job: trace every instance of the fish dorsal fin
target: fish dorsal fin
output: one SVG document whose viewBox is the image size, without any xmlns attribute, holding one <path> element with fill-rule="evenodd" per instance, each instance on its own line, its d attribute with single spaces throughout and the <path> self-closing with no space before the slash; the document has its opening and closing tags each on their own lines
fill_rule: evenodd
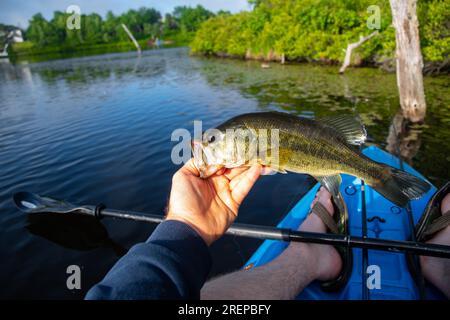
<svg viewBox="0 0 450 320">
<path fill-rule="evenodd" d="M 327 117 L 319 120 L 320 122 L 333 129 L 340 133 L 347 143 L 354 145 L 362 145 L 365 141 L 367 137 L 367 133 L 365 128 L 360 119 L 354 116 L 350 115 L 339 115 L 337 116 Z"/>
</svg>

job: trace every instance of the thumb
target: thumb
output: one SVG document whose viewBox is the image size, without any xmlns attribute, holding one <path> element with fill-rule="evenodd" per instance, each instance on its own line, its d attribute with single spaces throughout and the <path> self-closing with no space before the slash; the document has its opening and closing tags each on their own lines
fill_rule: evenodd
<svg viewBox="0 0 450 320">
<path fill-rule="evenodd" d="M 232 197 L 237 204 L 240 205 L 251 189 L 259 177 L 261 173 L 261 167 L 258 163 L 238 176 L 232 180 L 237 180 L 237 184 L 229 184 L 233 186 L 231 193 Z"/>
</svg>

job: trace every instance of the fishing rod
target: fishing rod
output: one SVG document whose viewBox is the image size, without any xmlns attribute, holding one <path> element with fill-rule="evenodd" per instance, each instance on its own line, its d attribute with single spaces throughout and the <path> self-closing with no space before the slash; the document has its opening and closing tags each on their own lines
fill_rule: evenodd
<svg viewBox="0 0 450 320">
<path fill-rule="evenodd" d="M 312 243 L 355 248 L 360 248 L 387 251 L 392 252 L 411 252 L 419 255 L 430 256 L 445 258 L 450 258 L 450 246 L 404 241 L 381 239 L 344 235 L 298 231 L 285 228 L 279 228 L 273 227 L 234 223 L 225 234 L 260 239 L 294 242 Z M 75 205 L 68 202 L 38 195 L 33 193 L 25 192 L 20 192 L 13 195 L 13 200 L 18 209 L 27 214 L 50 213 L 69 214 L 71 215 L 78 214 L 90 216 L 98 218 L 109 217 L 151 223 L 160 223 L 164 221 L 164 217 L 160 215 L 124 210 L 110 209 L 101 204 L 96 206 L 90 205 Z"/>
</svg>

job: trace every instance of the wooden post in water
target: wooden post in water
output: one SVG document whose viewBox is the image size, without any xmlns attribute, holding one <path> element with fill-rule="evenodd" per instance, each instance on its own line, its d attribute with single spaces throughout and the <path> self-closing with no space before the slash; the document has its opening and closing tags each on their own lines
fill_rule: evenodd
<svg viewBox="0 0 450 320">
<path fill-rule="evenodd" d="M 417 0 L 390 0 L 393 21 L 396 37 L 396 67 L 397 83 L 399 90 L 400 105 L 404 116 L 412 122 L 419 122 L 424 120 L 426 112 L 426 106 L 422 75 L 423 61 L 420 46 L 418 25 L 419 24 L 416 12 Z"/>
<path fill-rule="evenodd" d="M 122 26 L 125 31 L 132 41 L 136 47 L 137 49 L 137 51 L 140 55 L 141 53 L 141 49 L 138 43 L 130 31 L 125 24 L 122 23 Z"/>
</svg>

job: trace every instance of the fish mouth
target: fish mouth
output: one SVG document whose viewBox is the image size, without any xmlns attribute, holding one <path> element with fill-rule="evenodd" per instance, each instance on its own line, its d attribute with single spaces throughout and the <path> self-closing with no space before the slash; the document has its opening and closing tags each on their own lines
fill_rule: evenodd
<svg viewBox="0 0 450 320">
<path fill-rule="evenodd" d="M 218 165 L 214 164 L 214 159 L 213 155 L 209 149 L 204 147 L 203 142 L 193 139 L 191 142 L 194 166 L 199 170 L 200 178 L 207 178 L 213 174 L 218 170 L 224 166 L 222 165 Z"/>
<path fill-rule="evenodd" d="M 197 140 L 192 140 L 191 142 L 191 146 L 193 158 L 193 162 L 195 166 L 200 173 L 201 176 L 202 170 L 206 165 L 203 158 L 203 147 L 201 142 Z"/>
<path fill-rule="evenodd" d="M 204 151 L 205 151 L 204 147 L 201 141 L 195 140 L 195 139 L 191 141 L 191 142 L 193 158 L 193 162 L 195 166 L 199 172 L 201 178 L 207 178 L 206 173 L 208 165 L 208 160 L 206 155 Z"/>
</svg>

